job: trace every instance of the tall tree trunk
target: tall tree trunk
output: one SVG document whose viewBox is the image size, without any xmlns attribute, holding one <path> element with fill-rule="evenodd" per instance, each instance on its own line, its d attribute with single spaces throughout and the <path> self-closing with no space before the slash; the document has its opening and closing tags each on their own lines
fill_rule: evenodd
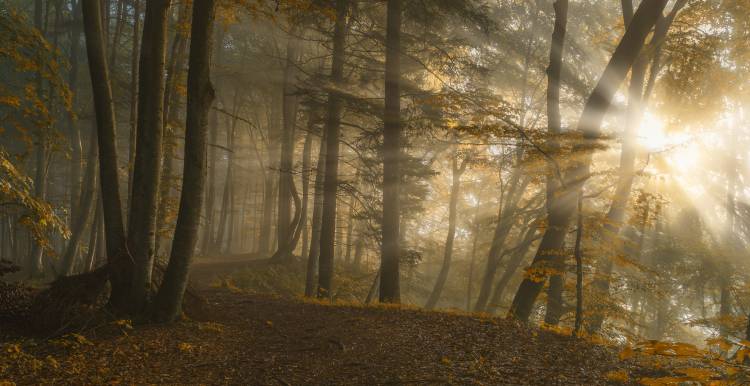
<svg viewBox="0 0 750 386">
<path fill-rule="evenodd" d="M 115 74 L 117 73 L 116 64 L 118 50 L 122 33 L 124 26 L 125 0 L 118 0 L 116 7 L 116 13 L 115 28 L 110 48 L 110 58 L 108 64 L 110 68 L 110 73 Z"/>
<path fill-rule="evenodd" d="M 583 225 L 583 197 L 582 192 L 579 194 L 577 206 L 577 223 L 576 236 L 574 250 L 574 254 L 576 265 L 576 299 L 575 318 L 573 334 L 576 337 L 581 330 L 583 322 L 583 252 L 582 247 Z"/>
<path fill-rule="evenodd" d="M 624 35 L 587 102 L 578 125 L 578 131 L 583 134 L 583 141 L 574 147 L 573 152 L 581 155 L 565 176 L 566 185 L 554 201 L 554 206 L 548 216 L 548 226 L 541 241 L 530 270 L 530 277 L 525 278 L 518 290 L 509 311 L 509 316 L 527 322 L 534 304 L 547 279 L 547 275 L 542 268 L 560 256 L 558 252 L 562 246 L 575 210 L 576 198 L 589 175 L 592 156 L 592 147 L 600 137 L 601 124 L 614 95 L 641 51 L 647 37 L 666 5 L 667 0 L 654 0 L 641 3 Z"/>
<path fill-rule="evenodd" d="M 82 166 L 83 148 L 80 129 L 77 125 L 73 114 L 66 114 L 66 119 L 72 146 L 71 163 L 71 179 L 70 204 L 71 224 L 73 216 L 78 216 L 78 205 L 82 187 L 80 187 Z M 75 110 L 77 105 L 79 61 L 80 53 L 80 40 L 82 32 L 82 28 L 81 5 L 80 1 L 71 0 L 72 17 L 71 42 L 69 61 L 70 65 L 68 80 L 70 90 L 73 94 L 73 106 Z"/>
<path fill-rule="evenodd" d="M 317 118 L 314 112 L 310 112 L 310 115 L 308 125 L 308 131 L 305 138 L 305 142 L 303 147 L 302 164 L 302 211 L 301 226 L 303 230 L 303 234 L 301 255 L 302 259 L 307 259 L 309 254 L 309 233 L 307 230 L 309 206 L 309 192 L 311 172 L 310 167 L 311 167 L 312 143 L 314 139 L 313 129 Z"/>
<path fill-rule="evenodd" d="M 510 178 L 504 200 L 500 202 L 500 209 L 498 215 L 498 222 L 495 229 L 491 246 L 488 253 L 487 264 L 474 309 L 475 312 L 482 312 L 486 311 L 488 301 L 491 295 L 495 276 L 504 255 L 503 248 L 506 240 L 513 227 L 514 220 L 518 211 L 518 203 L 531 179 L 521 176 L 523 168 L 517 167 L 514 171 Z M 517 159 L 519 162 L 522 153 L 517 153 Z"/>
<path fill-rule="evenodd" d="M 629 100 L 626 115 L 625 129 L 622 144 L 619 175 L 614 196 L 610 205 L 604 225 L 603 232 L 604 245 L 615 245 L 618 236 L 625 221 L 626 210 L 635 176 L 635 162 L 637 155 L 638 130 L 646 107 L 645 102 L 648 98 L 648 89 L 644 94 L 644 84 L 649 60 L 649 56 L 644 52 L 638 56 L 631 69 L 631 76 L 628 94 Z M 680 0 L 675 4 L 667 17 L 659 17 L 650 45 L 654 47 L 656 51 L 652 55 L 657 56 L 661 46 L 676 15 L 686 4 L 685 0 Z M 613 269 L 613 259 L 605 258 L 592 285 L 597 297 L 609 297 L 610 279 Z M 589 333 L 599 332 L 606 317 L 603 312 L 593 314 L 587 326 Z M 633 19 L 632 0 L 622 0 L 624 25 L 629 25 Z M 652 66 L 651 70 L 652 76 L 657 69 Z"/>
<path fill-rule="evenodd" d="M 133 0 L 133 27 L 132 38 L 131 61 L 130 98 L 130 115 L 129 120 L 130 124 L 129 141 L 128 166 L 128 206 L 130 206 L 130 197 L 132 193 L 133 181 L 132 182 L 136 150 L 137 125 L 138 113 L 137 107 L 138 103 L 138 85 L 139 71 L 138 64 L 140 60 L 140 44 L 141 0 Z"/>
<path fill-rule="evenodd" d="M 128 227 L 128 248 L 134 260 L 134 271 L 130 293 L 130 312 L 142 312 L 146 303 L 151 282 L 151 277 L 154 259 L 154 250 L 157 206 L 159 188 L 163 127 L 163 114 L 165 58 L 167 30 L 167 18 L 171 0 L 154 0 L 147 2 L 139 67 L 139 88 L 136 156 L 133 174 L 133 185 L 130 204 Z"/>
<path fill-rule="evenodd" d="M 261 221 L 261 236 L 259 241 L 261 253 L 268 254 L 273 249 L 272 234 L 272 226 L 275 208 L 278 209 L 277 200 L 277 185 L 278 179 L 273 172 L 278 170 L 279 152 L 280 138 L 281 130 L 278 126 L 280 122 L 279 109 L 282 103 L 277 103 L 275 96 L 271 103 L 267 132 L 267 149 L 268 169 L 265 174 L 264 205 L 264 209 Z"/>
<path fill-rule="evenodd" d="M 446 282 L 450 268 L 452 256 L 456 230 L 457 210 L 460 192 L 461 176 L 465 170 L 467 164 L 465 159 L 459 167 L 457 149 L 454 148 L 454 152 L 452 162 L 452 183 L 449 202 L 449 213 L 448 232 L 444 249 L 444 253 L 443 262 L 434 287 L 426 303 L 425 308 L 432 309 L 436 306 Z"/>
<path fill-rule="evenodd" d="M 71 230 L 71 235 L 62 258 L 62 265 L 59 274 L 62 276 L 72 275 L 79 244 L 83 236 L 86 226 L 89 222 L 91 216 L 93 204 L 96 202 L 95 196 L 97 192 L 96 185 L 97 180 L 96 176 L 98 164 L 96 160 L 98 152 L 96 141 L 96 135 L 92 132 L 89 143 L 89 150 L 86 171 L 82 187 L 82 192 L 78 206 L 80 210 L 76 217 Z"/>
<path fill-rule="evenodd" d="M 383 160 L 383 205 L 380 289 L 379 297 L 381 302 L 388 303 L 400 303 L 400 280 L 399 276 L 400 252 L 399 238 L 400 208 L 399 200 L 400 190 L 401 127 L 400 106 L 400 72 L 402 0 L 388 0 L 387 9 L 385 74 L 385 95 Z"/>
<path fill-rule="evenodd" d="M 473 240 L 470 255 L 469 270 L 467 280 L 466 309 L 467 312 L 471 310 L 472 292 L 474 284 L 474 277 L 476 257 L 480 230 L 479 217 L 479 211 L 477 210 L 474 215 L 474 226 L 472 230 L 472 236 Z M 481 200 L 477 202 L 476 208 L 481 207 Z"/>
<path fill-rule="evenodd" d="M 119 187 L 117 152 L 115 128 L 116 122 L 111 86 L 106 59 L 101 20 L 101 2 L 97 0 L 81 0 L 87 51 L 96 119 L 99 155 L 100 181 L 106 242 L 107 261 L 110 267 L 110 278 L 111 284 L 110 305 L 117 310 L 124 310 L 127 303 L 127 289 L 132 271 L 132 260 L 128 255 Z"/>
<path fill-rule="evenodd" d="M 290 247 L 286 244 L 291 238 L 293 230 L 291 207 L 292 196 L 294 149 L 295 130 L 298 102 L 298 98 L 296 94 L 296 64 L 298 53 L 298 42 L 295 36 L 297 27 L 293 27 L 287 42 L 285 64 L 283 73 L 282 118 L 281 145 L 278 180 L 277 227 L 278 250 Z M 281 255 L 282 259 L 290 257 Z"/>
<path fill-rule="evenodd" d="M 197 241 L 205 189 L 206 174 L 207 130 L 209 110 L 214 98 L 214 91 L 210 81 L 211 35 L 213 27 L 215 11 L 215 0 L 194 0 L 189 63 L 186 139 L 185 148 L 185 166 L 183 172 L 183 186 L 173 244 L 169 262 L 165 272 L 163 283 L 155 299 L 155 319 L 164 322 L 174 321 L 180 315 L 183 296 L 187 285 L 189 268 Z"/>
<path fill-rule="evenodd" d="M 338 180 L 339 137 L 342 102 L 337 90 L 331 90 L 328 94 L 328 108 L 325 128 L 326 152 L 323 191 L 322 218 L 321 222 L 319 268 L 317 297 L 322 298 L 329 298 L 331 294 L 333 274 L 334 252 L 334 244 L 336 229 L 336 215 Z M 347 24 L 346 19 L 348 11 L 348 1 L 342 0 L 336 0 L 336 16 L 333 40 L 333 54 L 331 74 L 331 80 L 336 88 L 342 85 L 345 56 L 345 45 Z"/>
<path fill-rule="evenodd" d="M 157 222 L 156 230 L 157 234 L 155 242 L 155 253 L 159 254 L 169 246 L 168 242 L 172 238 L 166 222 L 170 218 L 167 214 L 172 196 L 172 189 L 179 189 L 173 186 L 177 183 L 174 174 L 177 129 L 181 127 L 179 120 L 179 107 L 180 97 L 177 91 L 178 81 L 183 70 L 186 55 L 187 41 L 181 28 L 177 28 L 173 38 L 170 56 L 167 68 L 167 74 L 165 86 L 164 105 L 163 159 L 161 173 Z M 180 7 L 177 23 L 181 25 L 189 24 L 190 6 L 184 2 Z M 167 246 L 161 245 L 167 241 Z"/>
<path fill-rule="evenodd" d="M 214 213 L 217 171 L 217 151 L 213 145 L 217 144 L 218 136 L 218 114 L 215 109 L 210 115 L 209 122 L 209 138 L 208 161 L 208 169 L 207 191 L 205 199 L 205 216 L 206 220 L 204 224 L 202 240 L 201 252 L 205 255 L 213 251 L 214 246 L 212 245 L 213 241 Z M 221 51 L 221 44 L 218 44 L 216 51 Z M 222 43 L 221 40 L 217 40 L 218 43 Z"/>
<path fill-rule="evenodd" d="M 95 207 L 93 216 L 93 220 L 90 225 L 90 233 L 87 253 L 84 268 L 84 272 L 91 272 L 95 267 L 96 260 L 99 247 L 97 244 L 97 240 L 99 237 L 99 231 L 102 227 L 103 218 L 101 194 L 97 194 L 96 202 L 94 203 Z"/>
<path fill-rule="evenodd" d="M 314 187 L 313 212 L 311 222 L 311 229 L 310 248 L 307 262 L 306 279 L 305 296 L 312 297 L 316 287 L 316 270 L 320 253 L 320 229 L 322 216 L 323 196 L 323 191 L 325 175 L 326 143 L 325 135 L 323 135 L 320 142 L 318 159 L 316 165 L 316 175 Z"/>
<path fill-rule="evenodd" d="M 227 253 L 227 246 L 229 242 L 226 238 L 228 233 L 227 228 L 231 226 L 231 220 L 233 208 L 231 204 L 233 192 L 234 170 L 234 128 L 230 121 L 228 116 L 225 120 L 227 127 L 227 131 L 226 135 L 227 139 L 227 148 L 229 152 L 227 159 L 227 167 L 223 192 L 222 196 L 221 211 L 219 217 L 219 225 L 214 242 L 216 247 L 220 253 Z"/>
<path fill-rule="evenodd" d="M 47 167 L 46 163 L 48 147 L 45 132 L 45 128 L 38 128 L 36 148 L 34 187 L 34 197 L 42 201 L 46 200 L 47 190 Z M 43 267 L 42 260 L 44 252 L 41 243 L 34 240 L 30 252 L 28 259 L 28 265 L 30 276 L 40 276 L 43 272 Z M 44 15 L 45 5 L 42 0 L 35 0 L 34 5 L 34 26 L 43 36 L 45 33 L 44 21 L 47 19 Z M 36 81 L 37 92 L 41 94 L 43 91 L 43 78 L 37 74 Z"/>
<path fill-rule="evenodd" d="M 548 129 L 550 137 L 547 143 L 548 151 L 555 153 L 559 152 L 559 145 L 557 137 L 561 134 L 560 93 L 560 81 L 563 65 L 563 54 L 565 38 L 567 30 L 568 0 L 559 0 L 554 3 L 555 15 L 555 24 L 552 37 L 549 66 L 547 71 L 548 79 L 547 99 Z M 554 272 L 551 276 L 548 291 L 548 299 L 545 318 L 546 324 L 557 325 L 562 314 L 563 302 L 562 294 L 564 285 L 564 253 L 557 256 L 551 264 Z M 550 163 L 547 179 L 547 202 L 548 214 L 555 206 L 555 195 L 561 186 L 556 169 L 557 165 Z"/>
<path fill-rule="evenodd" d="M 504 292 L 509 282 L 513 278 L 536 238 L 539 225 L 543 217 L 540 217 L 535 220 L 521 233 L 523 236 L 520 243 L 515 247 L 503 273 L 494 288 L 492 297 L 487 307 L 486 312 L 494 314 L 500 306 Z"/>
</svg>

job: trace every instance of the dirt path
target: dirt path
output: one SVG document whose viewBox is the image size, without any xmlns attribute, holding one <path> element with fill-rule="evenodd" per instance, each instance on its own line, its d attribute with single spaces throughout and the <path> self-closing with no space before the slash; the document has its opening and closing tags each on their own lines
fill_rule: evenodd
<svg viewBox="0 0 750 386">
<path fill-rule="evenodd" d="M 51 342 L 5 342 L 0 360 L 0 380 L 10 380 L 19 384 L 90 384 L 117 383 L 280 385 L 377 385 L 470 384 L 503 385 L 510 384 L 557 385 L 606 384 L 606 373 L 619 367 L 615 351 L 548 332 L 524 328 L 505 320 L 392 307 L 334 306 L 295 299 L 282 299 L 208 287 L 205 281 L 234 265 L 257 263 L 230 261 L 217 264 L 196 264 L 194 278 L 201 280 L 197 286 L 207 302 L 204 321 L 187 320 L 170 326 L 148 325 L 131 329 L 123 322 L 100 326 L 79 336 L 73 335 Z"/>
</svg>

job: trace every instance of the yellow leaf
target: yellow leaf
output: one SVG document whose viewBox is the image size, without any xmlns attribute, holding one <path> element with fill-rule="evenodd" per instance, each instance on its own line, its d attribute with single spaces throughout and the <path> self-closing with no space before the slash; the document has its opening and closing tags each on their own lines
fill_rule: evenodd
<svg viewBox="0 0 750 386">
<path fill-rule="evenodd" d="M 183 352 L 192 352 L 194 348 L 193 344 L 182 342 L 178 344 L 178 349 Z"/>
<path fill-rule="evenodd" d="M 629 346 L 628 346 L 620 352 L 619 357 L 620 361 L 625 360 L 630 358 L 634 356 L 635 354 L 634 350 Z"/>
<path fill-rule="evenodd" d="M 625 370 L 618 370 L 616 371 L 611 371 L 605 374 L 606 378 L 606 379 L 611 382 L 628 382 L 629 380 L 629 376 L 627 371 Z"/>
</svg>

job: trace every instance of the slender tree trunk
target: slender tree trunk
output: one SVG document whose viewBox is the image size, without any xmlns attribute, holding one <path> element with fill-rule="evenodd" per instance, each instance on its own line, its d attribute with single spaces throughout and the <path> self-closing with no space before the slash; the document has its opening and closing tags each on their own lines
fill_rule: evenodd
<svg viewBox="0 0 750 386">
<path fill-rule="evenodd" d="M 457 212 L 460 191 L 461 177 L 465 169 L 467 164 L 465 160 L 459 165 L 457 160 L 458 156 L 456 149 L 454 149 L 452 164 L 452 184 L 449 202 L 449 213 L 448 232 L 444 249 L 444 254 L 442 266 L 437 278 L 435 285 L 424 308 L 431 309 L 435 308 L 447 280 L 448 274 L 450 269 L 456 230 Z"/>
<path fill-rule="evenodd" d="M 98 242 L 99 236 L 99 231 L 102 227 L 103 219 L 101 194 L 97 194 L 96 202 L 94 203 L 95 207 L 93 220 L 90 225 L 90 234 L 87 254 L 84 267 L 84 272 L 89 272 L 94 270 L 97 256 L 97 252 L 99 248 Z"/>
<path fill-rule="evenodd" d="M 383 160 L 383 201 L 382 242 L 380 276 L 380 301 L 384 303 L 400 303 L 400 280 L 399 276 L 400 252 L 399 238 L 400 208 L 399 200 L 400 190 L 401 127 L 400 106 L 400 71 L 402 0 L 388 0 L 387 7 L 385 76 L 385 95 Z"/>
<path fill-rule="evenodd" d="M 296 94 L 295 69 L 297 57 L 298 45 L 297 40 L 294 36 L 297 28 L 293 27 L 287 42 L 285 64 L 283 73 L 282 118 L 281 145 L 278 180 L 277 237 L 279 241 L 278 250 L 289 247 L 286 243 L 290 240 L 293 232 L 291 207 L 292 201 L 293 168 L 294 154 L 294 144 L 298 99 Z M 285 259 L 289 256 L 281 256 Z"/>
<path fill-rule="evenodd" d="M 130 293 L 130 312 L 142 312 L 146 303 L 150 287 L 154 256 L 157 205 L 159 188 L 163 130 L 163 114 L 165 58 L 167 30 L 167 18 L 171 0 L 153 0 L 147 2 L 139 69 L 139 84 L 137 146 L 133 175 L 133 185 L 130 204 L 128 228 L 128 248 L 134 260 L 134 272 Z"/>
<path fill-rule="evenodd" d="M 474 276 L 476 258 L 479 236 L 480 229 L 479 218 L 479 211 L 476 211 L 474 215 L 474 227 L 472 231 L 472 237 L 473 239 L 472 244 L 467 282 L 466 309 L 467 312 L 471 310 L 471 305 Z M 478 209 L 481 205 L 481 200 L 476 204 Z"/>
<path fill-rule="evenodd" d="M 77 125 L 74 117 L 70 114 L 66 114 L 67 125 L 71 140 L 72 149 L 71 162 L 71 185 L 70 204 L 71 224 L 73 216 L 78 216 L 78 205 L 82 188 L 80 187 L 82 166 L 83 148 L 80 129 Z M 80 40 L 82 32 L 82 28 L 81 5 L 80 1 L 71 0 L 72 17 L 71 42 L 69 62 L 70 62 L 70 69 L 68 79 L 70 90 L 73 94 L 73 107 L 76 108 L 77 104 L 79 63 L 80 51 Z"/>
<path fill-rule="evenodd" d="M 305 296 L 312 297 L 315 291 L 316 275 L 316 270 L 320 253 L 320 229 L 322 216 L 323 198 L 323 188 L 325 176 L 326 144 L 325 134 L 321 138 L 318 159 L 316 165 L 316 175 L 314 187 L 313 212 L 311 222 L 311 231 L 310 248 L 307 263 L 306 279 Z"/>
<path fill-rule="evenodd" d="M 303 230 L 302 248 L 301 255 L 302 259 L 307 259 L 309 254 L 309 234 L 307 229 L 309 206 L 309 187 L 310 187 L 312 144 L 314 137 L 313 130 L 316 119 L 312 111 L 309 118 L 308 131 L 305 138 L 305 142 L 303 147 L 302 164 L 302 210 L 302 216 L 300 225 Z"/>
<path fill-rule="evenodd" d="M 129 145 L 128 170 L 128 208 L 130 205 L 130 197 L 132 193 L 133 181 L 133 171 L 135 162 L 137 130 L 138 111 L 137 107 L 138 103 L 138 87 L 140 52 L 140 27 L 141 11 L 140 0 L 133 0 L 133 26 L 132 39 L 131 60 L 130 101 L 130 122 Z"/>
<path fill-rule="evenodd" d="M 209 164 L 208 169 L 207 191 L 205 199 L 205 217 L 206 219 L 203 230 L 202 243 L 201 251 L 205 255 L 213 251 L 213 247 L 214 212 L 216 188 L 217 164 L 217 151 L 213 146 L 209 146 L 208 151 Z M 215 110 L 210 114 L 209 123 L 209 144 L 212 145 L 216 144 L 218 139 L 218 114 Z M 217 51 L 221 50 L 221 44 L 218 45 Z M 217 43 L 222 43 L 218 39 Z"/>
<path fill-rule="evenodd" d="M 225 120 L 227 127 L 226 135 L 227 139 L 227 148 L 230 150 L 227 158 L 227 167 L 222 198 L 218 229 L 216 235 L 214 242 L 215 246 L 220 253 L 226 253 L 226 244 L 224 243 L 227 232 L 227 227 L 230 221 L 231 203 L 231 199 L 233 188 L 234 165 L 233 158 L 234 149 L 233 148 L 233 142 L 234 132 L 228 117 Z"/>
<path fill-rule="evenodd" d="M 343 258 L 347 265 L 351 263 L 351 255 L 353 243 L 352 239 L 353 235 L 354 225 L 355 221 L 353 217 L 354 215 L 355 198 L 352 196 L 349 201 L 349 202 L 346 220 L 347 224 L 346 232 L 345 251 L 343 255 Z"/>
<path fill-rule="evenodd" d="M 488 301 L 491 295 L 495 276 L 503 257 L 503 247 L 508 236 L 513 227 L 513 222 L 518 211 L 518 204 L 530 180 L 530 179 L 521 176 L 523 168 L 517 167 L 510 178 L 508 189 L 505 195 L 505 201 L 501 201 L 498 216 L 498 223 L 496 226 L 491 246 L 488 254 L 487 263 L 480 289 L 474 308 L 474 312 L 482 312 L 486 311 Z M 519 161 L 522 153 L 517 153 Z"/>
<path fill-rule="evenodd" d="M 117 73 L 116 64 L 118 50 L 123 29 L 124 29 L 124 24 L 125 2 L 122 0 L 118 0 L 116 7 L 116 13 L 115 28 L 110 48 L 110 58 L 108 63 L 110 68 L 110 73 L 115 74 Z"/>
<path fill-rule="evenodd" d="M 576 264 L 576 301 L 575 318 L 573 336 L 577 336 L 581 329 L 583 322 L 583 265 L 582 261 L 583 257 L 582 245 L 583 225 L 583 197 L 582 193 L 579 193 L 577 208 L 577 227 L 574 251 L 574 253 Z"/>
<path fill-rule="evenodd" d="M 485 311 L 492 314 L 500 307 L 504 292 L 509 282 L 513 278 L 536 238 L 539 225 L 542 218 L 540 217 L 530 224 L 521 234 L 523 234 L 522 240 L 515 248 L 506 266 L 504 271 L 494 289 L 492 297 Z"/>
<path fill-rule="evenodd" d="M 211 34 L 213 27 L 215 11 L 215 0 L 194 0 L 188 79 L 188 99 L 185 153 L 185 165 L 183 173 L 183 185 L 174 241 L 168 265 L 165 272 L 163 283 L 155 299 L 155 319 L 164 322 L 175 321 L 180 315 L 183 296 L 187 285 L 188 272 L 197 241 L 205 189 L 206 174 L 207 130 L 209 110 L 214 98 L 214 92 L 210 79 L 210 63 L 212 44 Z"/>
<path fill-rule="evenodd" d="M 100 181 L 106 242 L 107 261 L 110 267 L 110 279 L 112 286 L 110 297 L 110 305 L 116 310 L 124 310 L 127 302 L 126 293 L 132 271 L 132 261 L 128 255 L 119 187 L 117 152 L 115 128 L 115 114 L 110 81 L 106 60 L 101 19 L 101 3 L 97 0 L 81 0 L 91 82 L 93 91 L 97 130 L 99 155 Z"/>
<path fill-rule="evenodd" d="M 261 253 L 268 254 L 273 249 L 272 234 L 272 226 L 274 215 L 274 208 L 278 209 L 276 198 L 278 178 L 274 178 L 274 171 L 278 170 L 280 137 L 281 131 L 278 126 L 280 122 L 279 112 L 281 104 L 274 99 L 270 108 L 270 116 L 268 124 L 267 149 L 268 169 L 265 176 L 264 209 L 261 221 L 261 236 L 259 241 Z"/>
<path fill-rule="evenodd" d="M 565 176 L 566 185 L 558 198 L 554 200 L 554 207 L 548 217 L 548 227 L 545 232 L 531 267 L 530 274 L 521 284 L 509 311 L 509 317 L 528 322 L 534 304 L 547 279 L 547 275 L 542 268 L 551 261 L 557 259 L 565 237 L 575 210 L 575 200 L 589 174 L 592 156 L 592 146 L 600 138 L 600 126 L 613 97 L 643 47 L 646 38 L 666 5 L 667 0 L 654 0 L 641 3 L 630 25 L 605 69 L 599 82 L 586 103 L 577 130 L 583 134 L 583 142 L 573 147 L 574 152 L 581 155 L 577 162 Z"/>
<path fill-rule="evenodd" d="M 98 152 L 95 132 L 90 135 L 88 160 L 83 184 L 82 185 L 82 192 L 78 206 L 80 210 L 73 224 L 70 238 L 62 259 L 62 266 L 59 273 L 62 276 L 67 276 L 73 273 L 74 266 L 79 244 L 83 236 L 86 226 L 89 222 L 92 211 L 93 204 L 97 201 L 95 197 L 97 192 L 96 185 L 97 180 L 96 175 L 98 168 L 97 158 Z"/>
<path fill-rule="evenodd" d="M 181 127 L 179 120 L 179 106 L 180 98 L 177 91 L 178 81 L 183 70 L 186 54 L 187 40 L 179 27 L 173 38 L 171 52 L 168 65 L 164 98 L 164 130 L 163 134 L 164 138 L 162 149 L 163 157 L 159 198 L 155 246 L 155 251 L 158 255 L 169 246 L 168 242 L 172 238 L 166 222 L 169 218 L 168 213 L 172 196 L 172 191 L 176 183 L 174 173 L 177 129 Z M 190 9 L 188 4 L 184 3 L 180 7 L 177 24 L 182 25 L 189 23 Z M 162 248 L 165 241 L 167 245 Z"/>
<path fill-rule="evenodd" d="M 329 91 L 327 118 L 325 127 L 326 152 L 323 191 L 322 218 L 320 236 L 320 247 L 318 285 L 317 294 L 319 298 L 329 298 L 331 294 L 333 274 L 334 252 L 334 244 L 336 229 L 336 215 L 338 180 L 338 170 L 340 119 L 342 104 L 341 99 L 336 90 Z M 336 0 L 336 16 L 333 40 L 333 58 L 331 74 L 331 80 L 335 86 L 340 86 L 343 81 L 344 62 L 345 62 L 346 19 L 348 11 L 348 1 L 342 0 Z"/>
</svg>

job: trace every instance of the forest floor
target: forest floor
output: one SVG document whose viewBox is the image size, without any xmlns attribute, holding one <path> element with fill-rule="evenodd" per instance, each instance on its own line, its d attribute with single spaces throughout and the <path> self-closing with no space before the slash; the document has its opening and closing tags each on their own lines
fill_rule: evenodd
<svg viewBox="0 0 750 386">
<path fill-rule="evenodd" d="M 7 381 L 23 384 L 144 384 L 375 385 L 473 384 L 496 385 L 579 385 L 613 384 L 617 379 L 630 380 L 645 376 L 665 376 L 665 370 L 650 370 L 631 361 L 619 361 L 617 349 L 539 329 L 526 327 L 500 318 L 447 312 L 429 312 L 407 307 L 332 305 L 295 298 L 284 298 L 247 293 L 234 288 L 211 288 L 207 280 L 237 262 L 230 262 L 196 266 L 197 291 L 207 301 L 200 313 L 175 324 L 132 326 L 126 321 L 111 322 L 82 332 L 52 339 L 22 338 L 9 334 L 0 337 L 0 385 Z"/>
</svg>

